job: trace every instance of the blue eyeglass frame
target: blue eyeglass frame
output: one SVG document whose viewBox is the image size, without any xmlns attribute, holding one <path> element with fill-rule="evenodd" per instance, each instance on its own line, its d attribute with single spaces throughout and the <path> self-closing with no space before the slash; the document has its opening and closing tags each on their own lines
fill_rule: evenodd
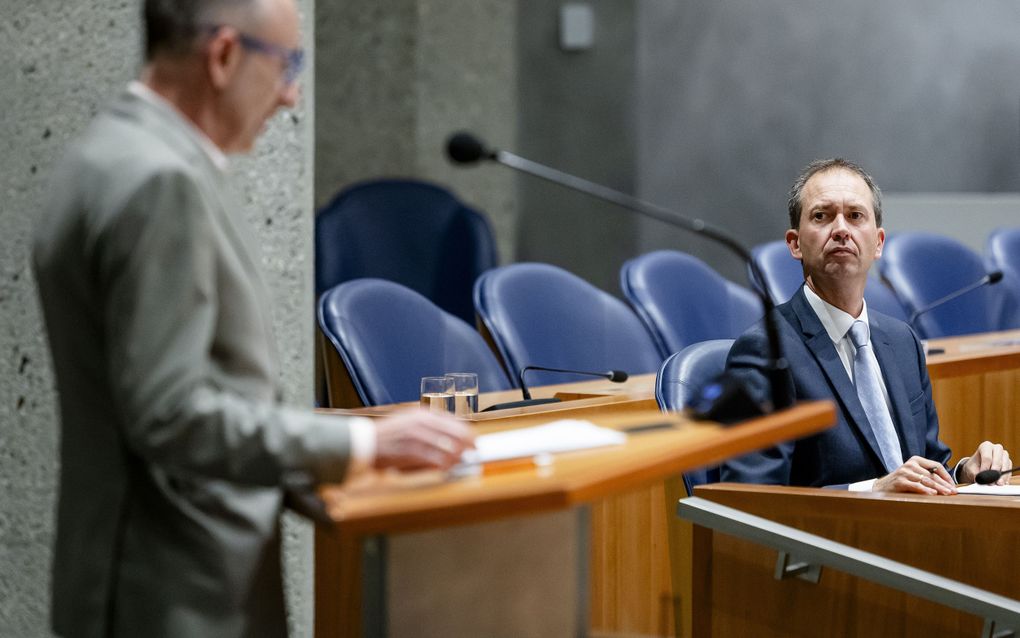
<svg viewBox="0 0 1020 638">
<path fill-rule="evenodd" d="M 294 83 L 304 67 L 305 59 L 305 51 L 301 48 L 289 48 L 265 41 L 257 37 L 238 31 L 239 42 L 246 49 L 278 58 L 284 63 L 284 83 L 289 86 Z M 207 25 L 206 29 L 211 32 L 215 32 L 228 25 Z"/>
<path fill-rule="evenodd" d="M 287 85 L 293 84 L 303 69 L 304 65 L 305 52 L 300 48 L 291 49 L 267 42 L 253 36 L 239 32 L 239 40 L 244 48 L 279 58 L 285 64 L 284 81 Z"/>
</svg>

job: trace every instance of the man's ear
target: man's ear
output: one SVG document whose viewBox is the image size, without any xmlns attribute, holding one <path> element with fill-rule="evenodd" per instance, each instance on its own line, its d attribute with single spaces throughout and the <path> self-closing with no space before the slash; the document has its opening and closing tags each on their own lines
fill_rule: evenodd
<svg viewBox="0 0 1020 638">
<path fill-rule="evenodd" d="M 799 243 L 799 231 L 793 228 L 786 230 L 785 239 L 790 252 L 793 257 L 798 260 L 802 260 L 802 255 Z"/>
<path fill-rule="evenodd" d="M 876 249 L 875 258 L 876 259 L 880 258 L 882 255 L 885 239 L 885 233 L 884 228 L 878 227 L 878 241 Z"/>
<path fill-rule="evenodd" d="M 214 88 L 221 90 L 229 85 L 240 63 L 242 56 L 242 49 L 237 31 L 231 27 L 221 27 L 208 42 L 205 49 L 205 62 L 210 81 Z"/>
</svg>

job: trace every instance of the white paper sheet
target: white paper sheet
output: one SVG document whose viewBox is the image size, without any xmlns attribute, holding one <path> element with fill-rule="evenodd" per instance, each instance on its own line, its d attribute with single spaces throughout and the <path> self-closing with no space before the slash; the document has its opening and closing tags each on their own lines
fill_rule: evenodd
<svg viewBox="0 0 1020 638">
<path fill-rule="evenodd" d="M 1020 496 L 1020 485 L 1006 485 L 1002 486 L 994 485 L 984 485 L 973 484 L 957 488 L 959 494 L 977 494 L 988 495 L 1011 496 Z"/>
<path fill-rule="evenodd" d="M 464 464 L 474 464 L 554 453 L 564 452 L 623 444 L 628 439 L 624 433 L 611 429 L 598 426 L 588 421 L 576 420 L 560 420 L 548 424 L 479 436 L 475 441 L 476 449 L 466 451 L 461 459 Z"/>
</svg>

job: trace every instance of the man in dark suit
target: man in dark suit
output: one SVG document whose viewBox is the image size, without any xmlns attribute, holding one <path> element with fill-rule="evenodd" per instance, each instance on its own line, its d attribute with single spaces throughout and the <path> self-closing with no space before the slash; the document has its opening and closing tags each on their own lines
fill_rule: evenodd
<svg viewBox="0 0 1020 638">
<path fill-rule="evenodd" d="M 228 187 L 228 153 L 249 151 L 270 114 L 297 101 L 296 77 L 302 62 L 297 12 L 293 0 L 146 0 L 146 64 L 141 76 L 92 124 L 55 173 L 52 201 L 39 221 L 34 246 L 35 269 L 56 373 L 62 424 L 60 492 L 53 566 L 52 621 L 57 634 L 83 637 L 140 636 L 234 637 L 286 635 L 280 559 L 280 514 L 294 485 L 341 481 L 362 468 L 449 467 L 472 442 L 468 428 L 458 421 L 414 410 L 381 420 L 330 417 L 280 406 L 279 361 L 271 331 L 270 300 L 260 273 L 257 243 Z"/>
<path fill-rule="evenodd" d="M 777 307 L 781 335 L 794 400 L 833 399 L 837 406 L 837 425 L 828 431 L 727 462 L 720 472 L 723 481 L 809 486 L 836 486 L 862 490 L 954 494 L 956 482 L 970 482 L 980 470 L 1010 468 L 1009 453 L 999 445 L 984 441 L 972 455 L 947 468 L 951 452 L 938 438 L 938 425 L 923 350 L 915 334 L 905 323 L 867 308 L 863 293 L 871 264 L 881 256 L 885 235 L 882 225 L 881 194 L 871 177 L 858 165 L 842 159 L 819 160 L 806 167 L 792 187 L 789 203 L 790 227 L 785 236 L 792 256 L 802 262 L 806 283 L 788 302 Z M 757 325 L 739 338 L 730 351 L 726 366 L 764 397 L 770 391 L 764 374 L 767 343 L 762 327 Z"/>
</svg>

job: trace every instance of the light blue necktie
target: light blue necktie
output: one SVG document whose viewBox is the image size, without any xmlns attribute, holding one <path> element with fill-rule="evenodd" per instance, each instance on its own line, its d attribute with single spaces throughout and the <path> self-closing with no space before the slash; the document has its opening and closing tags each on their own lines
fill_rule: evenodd
<svg viewBox="0 0 1020 638">
<path fill-rule="evenodd" d="M 857 393 L 873 430 L 887 471 L 891 472 L 903 464 L 902 450 L 887 406 L 883 396 L 883 385 L 881 372 L 874 357 L 865 356 L 870 351 L 869 326 L 861 321 L 855 321 L 849 331 L 849 336 L 856 349 L 854 360 L 854 377 Z"/>
</svg>

